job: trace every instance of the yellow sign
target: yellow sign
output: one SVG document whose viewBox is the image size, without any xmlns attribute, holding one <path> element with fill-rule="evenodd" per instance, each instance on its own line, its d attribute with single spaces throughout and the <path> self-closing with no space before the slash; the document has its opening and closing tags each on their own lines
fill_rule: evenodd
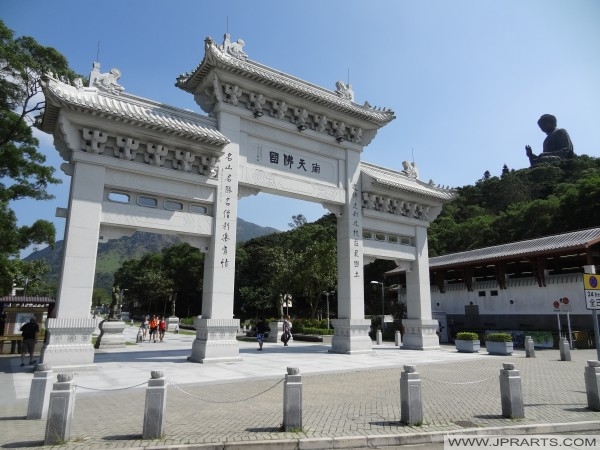
<svg viewBox="0 0 600 450">
<path fill-rule="evenodd" d="M 583 274 L 584 290 L 585 297 L 586 303 L 586 309 L 591 310 L 600 310 L 600 275 L 594 274 Z"/>
<path fill-rule="evenodd" d="M 594 274 L 583 274 L 584 290 L 600 290 L 600 275 Z"/>
</svg>

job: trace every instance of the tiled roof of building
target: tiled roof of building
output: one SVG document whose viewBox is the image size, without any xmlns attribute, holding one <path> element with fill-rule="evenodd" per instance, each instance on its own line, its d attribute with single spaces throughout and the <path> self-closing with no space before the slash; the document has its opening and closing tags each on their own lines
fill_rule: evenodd
<svg viewBox="0 0 600 450">
<path fill-rule="evenodd" d="M 371 177 L 377 183 L 381 185 L 423 196 L 430 197 L 442 200 L 450 201 L 457 195 L 455 190 L 438 186 L 432 183 L 426 183 L 415 178 L 407 176 L 406 174 L 364 162 L 361 162 L 361 172 Z"/>
<path fill-rule="evenodd" d="M 600 242 L 600 228 L 591 228 L 567 233 L 547 236 L 539 238 L 510 243 L 430 258 L 429 263 L 430 268 L 436 268 L 467 263 L 471 263 L 504 259 L 520 256 L 530 256 L 543 254 L 560 250 L 566 251 L 571 250 L 583 250 L 590 246 Z"/>
<path fill-rule="evenodd" d="M 55 299 L 53 297 L 37 296 L 4 296 L 0 298 L 0 303 L 7 303 L 30 304 L 48 304 L 55 303 Z"/>
<path fill-rule="evenodd" d="M 381 126 L 388 123 L 396 117 L 391 109 L 377 109 L 361 105 L 341 97 L 334 92 L 315 85 L 271 68 L 246 58 L 239 58 L 231 55 L 225 51 L 211 38 L 206 38 L 205 43 L 205 56 L 201 63 L 190 73 L 182 74 L 177 80 L 176 86 L 188 92 L 194 92 L 213 68 L 217 68 L 249 78 L 265 85 L 326 106 L 347 114 L 377 123 Z"/>
<path fill-rule="evenodd" d="M 210 118 L 203 117 L 195 113 L 124 93 L 115 94 L 94 88 L 77 87 L 64 83 L 49 76 L 43 76 L 42 81 L 43 91 L 47 101 L 42 127 L 43 131 L 52 132 L 58 115 L 58 111 L 61 107 L 70 110 L 84 111 L 96 117 L 105 117 L 123 123 L 137 125 L 146 129 L 160 130 L 164 133 L 223 147 L 231 141 L 218 131 L 216 121 Z"/>
</svg>

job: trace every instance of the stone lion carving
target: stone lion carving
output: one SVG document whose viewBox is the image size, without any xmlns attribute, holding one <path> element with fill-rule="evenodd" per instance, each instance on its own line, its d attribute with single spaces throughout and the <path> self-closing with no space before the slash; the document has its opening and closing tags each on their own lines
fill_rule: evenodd
<svg viewBox="0 0 600 450">
<path fill-rule="evenodd" d="M 116 68 L 111 69 L 110 73 L 100 73 L 100 63 L 94 62 L 92 71 L 90 75 L 89 87 L 96 87 L 106 91 L 117 95 L 124 90 L 123 86 L 119 85 L 117 81 L 121 77 L 121 72 Z"/>
</svg>

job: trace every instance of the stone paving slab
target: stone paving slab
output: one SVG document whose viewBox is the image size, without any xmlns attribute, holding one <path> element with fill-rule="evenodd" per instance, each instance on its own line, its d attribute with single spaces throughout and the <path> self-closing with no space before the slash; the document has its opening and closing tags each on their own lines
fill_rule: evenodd
<svg viewBox="0 0 600 450">
<path fill-rule="evenodd" d="M 373 355 L 329 355 L 327 346 L 294 342 L 288 347 L 266 343 L 264 352 L 257 352 L 255 343 L 240 342 L 241 363 L 196 364 L 188 362 L 193 336 L 171 335 L 165 343 L 146 343 L 96 353 L 95 370 L 75 372 L 76 400 L 70 440 L 59 447 L 65 450 L 85 449 L 266 448 L 382 448 L 414 442 L 441 441 L 443 433 L 530 432 L 534 430 L 600 430 L 600 413 L 588 410 L 583 375 L 587 359 L 596 359 L 596 350 L 573 350 L 571 362 L 559 361 L 559 350 L 537 350 L 535 358 L 526 358 L 523 352 L 516 351 L 513 356 L 490 356 L 483 351 L 478 354 L 460 354 L 448 345 L 437 351 L 403 351 L 389 343 L 374 347 Z M 19 357 L 0 357 L 1 408 L 0 413 L 0 449 L 33 449 L 43 447 L 46 420 L 25 420 L 32 371 L 19 367 Z M 142 440 L 145 386 L 152 369 L 164 370 L 169 382 L 164 438 L 152 440 Z M 400 424 L 400 376 L 404 364 L 415 364 L 422 379 L 424 422 L 419 427 Z M 303 385 L 303 430 L 295 433 L 280 431 L 283 405 L 283 379 L 287 366 L 300 367 Z M 515 420 L 502 418 L 498 377 L 503 362 L 513 362 L 523 378 L 525 419 Z"/>
</svg>

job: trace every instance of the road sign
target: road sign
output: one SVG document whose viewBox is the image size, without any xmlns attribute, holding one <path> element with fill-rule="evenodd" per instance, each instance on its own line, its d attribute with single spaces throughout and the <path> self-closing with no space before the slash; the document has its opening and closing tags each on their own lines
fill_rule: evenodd
<svg viewBox="0 0 600 450">
<path fill-rule="evenodd" d="M 586 308 L 589 310 L 596 310 L 600 309 L 600 276 L 595 274 L 583 274 L 584 291 L 586 303 Z"/>
<path fill-rule="evenodd" d="M 554 312 L 567 312 L 567 313 L 572 311 L 572 306 L 569 302 L 569 300 L 567 297 L 563 297 L 558 300 L 554 301 L 553 304 Z"/>
</svg>

